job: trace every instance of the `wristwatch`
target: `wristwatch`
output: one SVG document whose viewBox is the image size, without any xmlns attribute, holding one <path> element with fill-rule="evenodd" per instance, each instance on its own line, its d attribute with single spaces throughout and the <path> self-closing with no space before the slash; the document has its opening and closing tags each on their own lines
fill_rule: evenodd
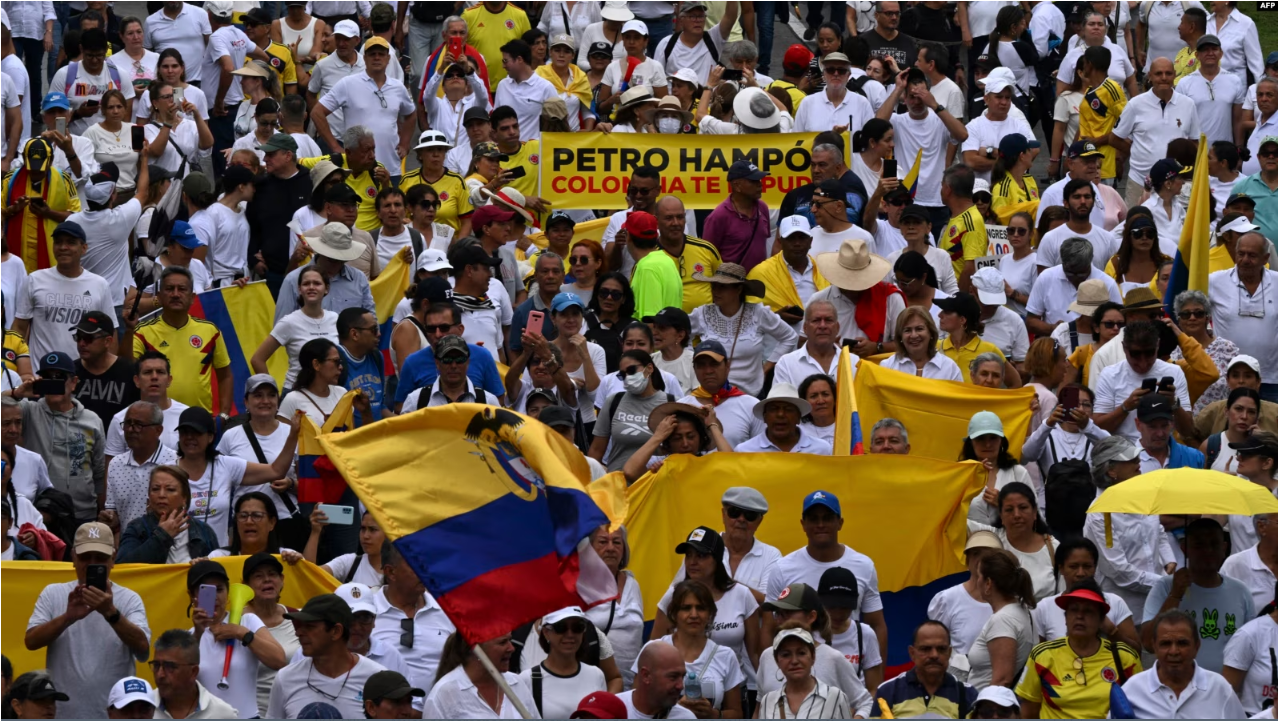
<svg viewBox="0 0 1279 722">
<path fill-rule="evenodd" d="M 249 631 L 241 638 L 242 646 L 246 647 L 250 647 L 254 640 L 255 636 L 255 632 Z"/>
<path fill-rule="evenodd" d="M 946 108 L 941 104 L 937 104 L 934 109 L 934 112 L 939 115 L 943 112 L 946 112 Z"/>
<path fill-rule="evenodd" d="M 984 148 L 985 154 L 988 159 L 994 159 L 996 156 L 996 149 L 992 146 L 988 146 Z"/>
<path fill-rule="evenodd" d="M 117 609 L 112 615 L 105 617 L 105 619 L 110 626 L 114 626 L 115 624 L 119 622 L 122 616 L 121 612 Z"/>
</svg>

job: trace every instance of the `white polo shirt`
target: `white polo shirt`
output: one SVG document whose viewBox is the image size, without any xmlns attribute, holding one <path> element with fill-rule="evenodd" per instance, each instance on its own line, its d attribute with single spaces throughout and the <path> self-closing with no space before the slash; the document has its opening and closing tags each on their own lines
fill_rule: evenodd
<svg viewBox="0 0 1279 722">
<path fill-rule="evenodd" d="M 170 19 L 161 9 L 150 15 L 144 24 L 144 47 L 158 53 L 169 48 L 177 49 L 186 63 L 186 82 L 199 83 L 203 80 L 201 59 L 204 53 L 207 38 L 213 33 L 206 10 L 184 2 L 177 17 Z"/>
<path fill-rule="evenodd" d="M 1037 251 L 1037 265 L 1048 268 L 1061 264 L 1060 249 L 1064 242 L 1071 238 L 1079 237 L 1089 241 L 1093 247 L 1092 266 L 1104 271 L 1108 262 L 1118 249 L 1114 235 L 1098 223 L 1091 223 L 1089 231 L 1082 233 L 1076 232 L 1064 224 L 1047 232 L 1040 241 Z"/>
<path fill-rule="evenodd" d="M 1255 609 L 1261 610 L 1275 598 L 1276 576 L 1260 557 L 1255 542 L 1253 545 L 1228 557 L 1219 572 L 1244 584 L 1251 592 Z M 1250 527 L 1252 522 L 1250 517 L 1245 517 Z"/>
<path fill-rule="evenodd" d="M 937 352 L 925 365 L 920 375 L 914 361 L 904 356 L 900 357 L 896 354 L 891 355 L 881 361 L 879 366 L 915 376 L 917 375 L 923 378 L 963 382 L 962 373 L 957 363 L 941 352 Z"/>
<path fill-rule="evenodd" d="M 1275 336 L 1279 320 L 1279 273 L 1263 268 L 1263 277 L 1255 293 L 1250 295 L 1239 280 L 1237 267 L 1228 270 L 1213 272 L 1209 277 L 1209 296 L 1212 302 L 1213 327 L 1217 334 L 1236 343 L 1241 354 L 1251 355 L 1261 363 L 1262 383 L 1273 384 L 1279 382 L 1276 368 L 1279 363 L 1279 337 Z"/>
<path fill-rule="evenodd" d="M 1198 139 L 1200 128 L 1199 116 L 1194 100 L 1174 91 L 1169 101 L 1163 102 L 1151 90 L 1133 97 L 1125 107 L 1113 132 L 1116 137 L 1131 141 L 1128 178 L 1130 182 L 1143 183 L 1145 176 L 1157 161 L 1166 157 L 1168 143 L 1176 138 Z M 1047 205 L 1045 196 L 1041 195 L 1041 211 Z"/>
<path fill-rule="evenodd" d="M 991 120 L 988 116 L 988 110 L 967 123 L 968 137 L 961 146 L 961 152 L 982 151 L 983 148 L 990 147 L 998 148 L 1003 137 L 1015 133 L 1020 133 L 1029 141 L 1035 141 L 1036 137 L 1024 117 L 1017 117 L 1010 111 L 1005 119 L 1000 121 Z M 975 172 L 976 177 L 989 182 L 991 171 Z"/>
<path fill-rule="evenodd" d="M 1121 407 L 1132 391 L 1140 387 L 1144 379 L 1149 378 L 1160 379 L 1164 377 L 1173 377 L 1177 401 L 1180 407 L 1188 410 L 1191 407 L 1186 378 L 1179 366 L 1157 359 L 1150 370 L 1144 374 L 1137 374 L 1126 360 L 1108 367 L 1102 371 L 1094 386 L 1095 393 L 1094 414 L 1105 414 Z M 1125 437 L 1136 444 L 1140 444 L 1140 436 L 1136 427 L 1136 410 L 1127 413 L 1125 419 L 1114 433 Z"/>
<path fill-rule="evenodd" d="M 540 116 L 543 104 L 551 98 L 558 97 L 555 88 L 548 80 L 534 73 L 522 82 L 508 76 L 499 82 L 494 95 L 494 107 L 508 106 L 514 109 L 517 115 L 520 129 L 520 141 L 541 139 Z"/>
<path fill-rule="evenodd" d="M 1152 668 L 1134 675 L 1122 685 L 1122 689 L 1132 706 L 1138 719 L 1245 719 L 1244 709 L 1230 684 L 1221 674 L 1204 669 L 1196 664 L 1194 674 L 1188 686 L 1178 695 L 1158 679 L 1158 661 Z"/>
<path fill-rule="evenodd" d="M 799 441 L 790 451 L 790 453 L 804 453 L 820 455 L 832 455 L 832 449 L 831 444 L 817 437 L 806 434 L 799 428 Z M 762 433 L 749 439 L 733 449 L 738 452 L 782 452 L 782 450 L 768 438 L 766 433 Z"/>
<path fill-rule="evenodd" d="M 802 100 L 796 112 L 793 133 L 828 131 L 839 125 L 847 125 L 852 133 L 860 129 L 875 115 L 872 105 L 865 97 L 847 90 L 844 97 L 838 104 L 831 101 L 828 90 L 808 96 Z"/>
<path fill-rule="evenodd" d="M 379 89 L 376 81 L 365 72 L 351 74 L 340 80 L 319 101 L 329 112 L 341 110 L 345 118 L 358 119 L 358 124 L 367 127 L 375 137 L 377 161 L 393 172 L 398 172 L 401 162 L 396 150 L 399 140 L 399 120 L 414 113 L 415 106 L 403 81 L 388 77 Z"/>
<path fill-rule="evenodd" d="M 1034 283 L 1026 307 L 1027 313 L 1037 315 L 1050 325 L 1077 319 L 1080 315 L 1067 309 L 1077 299 L 1078 289 L 1067 278 L 1061 266 L 1055 265 L 1042 272 Z M 1101 280 L 1106 287 L 1111 301 L 1118 303 L 1123 303 L 1117 284 L 1107 275 L 1093 266 L 1088 280 Z"/>
<path fill-rule="evenodd" d="M 207 46 L 203 51 L 200 73 L 202 79 L 201 88 L 211 103 L 216 103 L 220 83 L 221 71 L 220 58 L 230 56 L 234 68 L 244 67 L 246 57 L 253 43 L 243 31 L 231 24 L 219 28 L 210 35 Z M 239 77 L 232 76 L 224 96 L 224 106 L 232 106 L 240 103 L 244 98 Z M 187 59 L 185 64 L 189 67 L 194 64 L 192 59 Z"/>
<path fill-rule="evenodd" d="M 312 70 L 311 79 L 306 90 L 320 99 L 333 89 L 338 82 L 348 76 L 361 73 L 364 69 L 364 61 L 362 55 L 357 52 L 353 62 L 348 65 L 343 59 L 335 52 L 320 59 Z M 346 127 L 343 111 L 339 110 L 329 116 L 328 121 L 333 134 L 339 140 Z"/>
<path fill-rule="evenodd" d="M 680 40 L 681 33 L 675 32 L 663 39 L 657 44 L 653 57 L 660 63 L 664 63 L 667 75 L 674 75 L 679 69 L 688 68 L 696 74 L 700 84 L 705 85 L 708 81 L 710 70 L 716 63 L 705 43 L 705 38 L 701 38 L 691 47 Z M 711 25 L 708 19 L 705 34 L 709 38 L 721 56 L 728 39 L 721 34 L 718 23 Z M 619 39 L 614 50 L 615 57 L 622 57 L 626 54 Z M 668 56 L 666 50 L 670 43 L 675 43 Z M 618 49 L 622 49 L 622 55 L 617 55 Z M 583 45 L 584 50 L 590 46 Z"/>
<path fill-rule="evenodd" d="M 423 689 L 429 695 L 434 682 L 445 642 L 456 629 L 437 602 L 430 594 L 424 592 L 425 604 L 417 610 L 413 620 L 413 644 L 411 648 L 401 645 L 402 621 L 407 618 L 403 611 L 389 602 L 386 597 L 386 587 L 376 590 L 372 602 L 377 611 L 371 638 L 384 642 L 397 651 L 402 656 L 410 671 L 409 680 L 413 686 Z"/>
<path fill-rule="evenodd" d="M 823 369 L 808 352 L 807 344 L 781 357 L 774 368 L 774 384 L 786 383 L 797 387 L 808 377 L 815 374 L 821 374 L 828 375 L 834 378 L 838 371 L 838 348 L 830 363 L 830 369 Z M 859 356 L 850 353 L 854 370 L 859 360 Z"/>
<path fill-rule="evenodd" d="M 1243 80 L 1234 74 L 1221 70 L 1213 80 L 1205 79 L 1200 69 L 1180 79 L 1175 88 L 1175 92 L 1191 98 L 1197 107 L 1200 119 L 1201 129 L 1209 142 L 1221 141 L 1234 142 L 1233 121 L 1233 107 L 1243 104 L 1247 87 Z"/>
</svg>

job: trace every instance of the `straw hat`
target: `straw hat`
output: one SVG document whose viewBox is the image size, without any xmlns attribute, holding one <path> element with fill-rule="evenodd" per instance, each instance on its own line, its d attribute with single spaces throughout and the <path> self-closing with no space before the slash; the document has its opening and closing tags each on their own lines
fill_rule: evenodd
<svg viewBox="0 0 1279 722">
<path fill-rule="evenodd" d="M 722 263 L 712 276 L 707 276 L 700 272 L 695 272 L 692 276 L 693 280 L 715 284 L 736 285 L 740 284 L 745 285 L 748 295 L 758 297 L 765 296 L 765 286 L 762 281 L 747 278 L 747 272 L 743 266 L 733 263 Z"/>
<path fill-rule="evenodd" d="M 687 124 L 691 122 L 693 115 L 682 108 L 679 99 L 672 95 L 667 95 L 660 99 L 657 104 L 649 111 L 654 118 L 660 114 L 674 114 L 678 116 L 683 124 Z"/>
<path fill-rule="evenodd" d="M 872 253 L 865 240 L 858 238 L 844 240 L 838 252 L 819 254 L 815 260 L 819 270 L 830 283 L 843 290 L 862 291 L 870 288 L 884 279 L 892 269 L 892 265 L 883 258 Z"/>
<path fill-rule="evenodd" d="M 621 95 L 618 110 L 622 110 L 647 103 L 657 102 L 651 87 L 643 85 L 638 85 L 627 90 Z"/>
</svg>

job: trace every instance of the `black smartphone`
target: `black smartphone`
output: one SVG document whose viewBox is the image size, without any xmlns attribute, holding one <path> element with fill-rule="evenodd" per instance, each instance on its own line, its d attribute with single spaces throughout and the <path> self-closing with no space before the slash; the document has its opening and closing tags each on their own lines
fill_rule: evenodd
<svg viewBox="0 0 1279 722">
<path fill-rule="evenodd" d="M 66 382 L 61 379 L 37 379 L 32 386 L 32 390 L 35 395 L 41 397 L 62 395 L 66 394 Z"/>
<path fill-rule="evenodd" d="M 889 158 L 882 161 L 883 162 L 882 177 L 887 178 L 895 178 L 897 175 L 897 163 L 896 159 Z"/>
<path fill-rule="evenodd" d="M 86 567 L 86 571 L 85 582 L 87 586 L 93 587 L 102 591 L 107 591 L 107 566 L 99 564 L 91 564 Z"/>
<path fill-rule="evenodd" d="M 740 82 L 743 78 L 743 74 L 742 70 L 735 68 L 726 68 L 721 75 L 721 80 L 728 81 Z"/>
<path fill-rule="evenodd" d="M 142 294 L 140 289 L 135 293 L 135 297 L 129 312 L 130 316 L 136 320 Z"/>
<path fill-rule="evenodd" d="M 1156 391 L 1158 385 L 1158 381 L 1153 378 L 1147 378 L 1142 380 L 1141 388 L 1148 391 L 1152 392 Z"/>
<path fill-rule="evenodd" d="M 90 99 L 83 102 L 82 105 L 87 107 L 96 108 L 100 105 L 100 101 L 95 99 Z"/>
<path fill-rule="evenodd" d="M 132 150 L 139 153 L 143 148 L 145 140 L 145 136 L 144 127 L 135 125 L 131 127 L 132 141 Z"/>
<path fill-rule="evenodd" d="M 1058 398 L 1058 402 L 1067 413 L 1071 412 L 1079 406 L 1080 391 L 1078 387 L 1068 387 L 1061 389 Z"/>
<path fill-rule="evenodd" d="M 502 169 L 505 170 L 509 179 L 516 179 L 525 177 L 527 172 L 525 166 L 515 166 L 517 167 Z"/>
<path fill-rule="evenodd" d="M 1174 378 L 1170 376 L 1166 376 L 1161 378 L 1158 383 L 1158 388 L 1163 389 L 1168 389 L 1170 390 L 1175 389 L 1175 383 Z"/>
</svg>

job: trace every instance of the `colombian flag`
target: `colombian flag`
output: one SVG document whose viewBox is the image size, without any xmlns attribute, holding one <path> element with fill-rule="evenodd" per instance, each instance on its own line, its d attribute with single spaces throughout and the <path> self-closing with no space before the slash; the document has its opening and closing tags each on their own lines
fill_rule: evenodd
<svg viewBox="0 0 1279 722">
<path fill-rule="evenodd" d="M 600 525 L 620 525 L 626 513 L 625 484 L 619 472 L 592 482 L 584 457 L 566 439 L 534 420 L 502 408 L 476 404 L 450 404 L 392 418 L 342 434 L 322 434 L 319 444 L 470 645 L 489 640 L 550 612 L 570 605 L 592 606 L 617 597 L 616 581 L 590 546 L 587 536 Z"/>
<path fill-rule="evenodd" d="M 405 247 L 396 255 L 370 284 L 376 308 L 376 315 L 380 328 L 380 349 L 383 355 L 386 376 L 394 375 L 395 370 L 390 358 L 390 342 L 394 325 L 393 318 L 396 307 L 413 281 L 413 259 L 411 247 Z"/>
<path fill-rule="evenodd" d="M 1186 213 L 1172 272 L 1167 287 L 1164 300 L 1164 308 L 1171 309 L 1176 296 L 1186 290 L 1208 291 L 1208 279 L 1212 238 L 1209 200 L 1211 193 L 1207 159 L 1208 143 L 1201 133 L 1198 151 L 1193 172 L 1191 196 Z"/>
<path fill-rule="evenodd" d="M 323 427 L 317 427 L 309 417 L 303 417 L 298 441 L 297 468 L 299 502 L 338 504 L 347 485 L 326 455 L 323 447 L 317 440 L 321 434 L 344 432 L 354 427 L 354 414 L 353 401 L 359 391 L 352 390 L 347 392 L 339 401 Z"/>
<path fill-rule="evenodd" d="M 837 397 L 836 425 L 834 443 L 834 456 L 860 455 L 864 453 L 863 438 L 854 387 L 854 373 L 849 349 L 845 346 L 841 348 L 838 364 L 836 391 Z"/>
<path fill-rule="evenodd" d="M 901 187 L 907 191 L 911 199 L 915 198 L 916 193 L 918 186 L 918 180 L 922 157 L 923 148 L 921 146 L 917 151 L 911 168 L 901 182 Z"/>
<path fill-rule="evenodd" d="M 245 385 L 252 372 L 248 362 L 262 340 L 273 328 L 275 304 L 264 281 L 247 284 L 242 290 L 234 285 L 211 290 L 196 295 L 190 311 L 191 316 L 207 320 L 215 324 L 220 332 L 230 358 L 234 386 L 232 396 L 238 413 L 244 413 L 243 394 Z M 282 348 L 268 359 L 268 370 L 281 385 L 287 370 L 287 353 Z M 216 376 L 214 376 L 213 399 L 217 400 Z"/>
</svg>

